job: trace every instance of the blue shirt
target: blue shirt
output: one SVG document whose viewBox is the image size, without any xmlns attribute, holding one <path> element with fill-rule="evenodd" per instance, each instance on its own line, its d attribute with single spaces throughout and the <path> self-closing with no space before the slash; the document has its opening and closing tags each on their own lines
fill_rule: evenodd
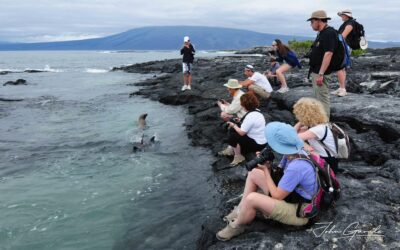
<svg viewBox="0 0 400 250">
<path fill-rule="evenodd" d="M 288 192 L 297 192 L 301 196 L 306 199 L 311 200 L 313 195 L 316 193 L 318 187 L 315 170 L 311 163 L 306 160 L 302 159 L 294 159 L 289 161 L 285 155 L 281 160 L 280 165 L 284 169 L 284 174 L 278 184 L 278 187 Z"/>
<path fill-rule="evenodd" d="M 282 55 L 278 52 L 280 51 L 276 51 L 278 58 L 277 56 L 277 60 L 278 62 L 282 62 L 284 61 L 292 67 L 296 67 L 296 66 L 301 69 L 302 67 L 298 59 L 296 54 L 292 51 L 288 51 L 287 55 L 285 56 Z"/>
</svg>

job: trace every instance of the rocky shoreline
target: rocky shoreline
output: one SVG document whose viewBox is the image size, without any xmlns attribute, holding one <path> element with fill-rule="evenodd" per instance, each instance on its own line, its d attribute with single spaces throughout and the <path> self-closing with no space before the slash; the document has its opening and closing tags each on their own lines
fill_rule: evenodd
<svg viewBox="0 0 400 250">
<path fill-rule="evenodd" d="M 331 120 L 343 126 L 350 135 L 352 147 L 351 158 L 339 164 L 345 170 L 339 176 L 343 190 L 343 195 L 336 208 L 325 213 L 320 220 L 322 224 L 304 228 L 295 228 L 266 220 L 259 216 L 248 229 L 246 233 L 228 242 L 218 242 L 214 234 L 225 225 L 221 218 L 238 202 L 238 198 L 243 188 L 246 172 L 242 167 L 228 168 L 229 159 L 216 156 L 212 168 L 215 178 L 210 180 L 220 195 L 219 213 L 205 221 L 202 228 L 202 235 L 198 236 L 198 249 L 327 249 L 400 249 L 400 142 L 400 47 L 390 49 L 370 50 L 364 55 L 354 59 L 352 68 L 348 73 L 347 89 L 349 93 L 346 97 L 331 96 Z M 268 56 L 238 55 L 195 60 L 194 83 L 191 91 L 181 92 L 182 76 L 180 59 L 159 61 L 138 64 L 112 69 L 135 73 L 149 73 L 156 74 L 154 78 L 135 84 L 141 89 L 130 94 L 143 96 L 168 105 L 183 105 L 188 108 L 189 115 L 185 125 L 193 145 L 210 148 L 215 154 L 224 147 L 223 143 L 226 134 L 219 118 L 219 109 L 215 103 L 218 98 L 230 99 L 223 85 L 229 78 L 244 79 L 243 72 L 244 65 L 252 63 L 259 72 L 267 69 Z M 286 76 L 291 91 L 285 94 L 273 93 L 270 104 L 263 103 L 261 109 L 267 121 L 279 121 L 294 124 L 295 120 L 291 112 L 293 104 L 302 96 L 312 96 L 311 82 L 305 80 L 307 75 L 308 67 L 298 70 L 294 70 Z M 336 89 L 338 85 L 333 81 L 331 89 Z M 308 64 L 303 58 L 303 66 Z"/>
</svg>

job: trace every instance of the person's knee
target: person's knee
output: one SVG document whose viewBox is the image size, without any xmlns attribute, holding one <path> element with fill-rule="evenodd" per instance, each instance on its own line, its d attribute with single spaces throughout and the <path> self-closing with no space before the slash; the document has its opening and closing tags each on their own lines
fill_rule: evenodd
<svg viewBox="0 0 400 250">
<path fill-rule="evenodd" d="M 251 207 L 255 207 L 256 202 L 257 203 L 259 196 L 260 195 L 256 192 L 253 192 L 249 194 L 245 197 L 244 201 L 244 205 L 245 204 Z"/>
</svg>

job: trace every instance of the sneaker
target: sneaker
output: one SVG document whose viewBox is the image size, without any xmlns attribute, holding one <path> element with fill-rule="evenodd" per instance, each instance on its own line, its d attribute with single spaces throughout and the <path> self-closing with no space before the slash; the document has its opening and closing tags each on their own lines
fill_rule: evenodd
<svg viewBox="0 0 400 250">
<path fill-rule="evenodd" d="M 187 89 L 186 87 L 187 90 L 191 90 L 191 85 L 187 85 Z"/>
<path fill-rule="evenodd" d="M 230 166 L 236 166 L 238 165 L 244 161 L 245 161 L 245 157 L 243 155 L 239 154 L 240 155 L 235 155 L 233 160 L 230 164 Z"/>
<path fill-rule="evenodd" d="M 237 218 L 239 214 L 239 207 L 237 206 L 235 206 L 233 210 L 227 215 L 223 218 L 223 220 L 229 223 L 230 222 L 234 221 L 236 218 L 237 220 Z"/>
<path fill-rule="evenodd" d="M 221 241 L 225 241 L 230 240 L 230 239 L 243 233 L 245 229 L 244 228 L 237 225 L 236 226 L 234 222 L 230 222 L 225 228 L 221 230 L 216 234 L 216 238 Z"/>
<path fill-rule="evenodd" d="M 343 88 L 339 89 L 338 94 L 337 92 L 337 96 L 342 97 L 346 96 L 347 94 L 347 93 L 346 89 L 341 89 Z"/>
<path fill-rule="evenodd" d="M 331 94 L 336 95 L 339 93 L 340 89 L 339 87 L 337 90 L 336 88 L 336 90 L 331 92 Z"/>
<path fill-rule="evenodd" d="M 227 147 L 227 148 L 219 152 L 218 153 L 219 156 L 234 156 L 234 152 L 232 147 L 230 146 Z"/>
<path fill-rule="evenodd" d="M 282 87 L 276 92 L 281 93 L 285 93 L 289 91 L 289 88 L 287 87 Z"/>
<path fill-rule="evenodd" d="M 183 85 L 181 89 L 181 91 L 183 91 L 187 90 L 187 85 Z"/>
</svg>

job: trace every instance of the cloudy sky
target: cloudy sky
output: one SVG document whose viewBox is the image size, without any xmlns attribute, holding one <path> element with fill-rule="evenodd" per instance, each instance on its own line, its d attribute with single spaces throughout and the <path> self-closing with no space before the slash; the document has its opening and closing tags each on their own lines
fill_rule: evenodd
<svg viewBox="0 0 400 250">
<path fill-rule="evenodd" d="M 400 0 L 382 0 L 378 1 L 360 0 L 266 0 L 239 1 L 235 0 L 190 0 L 184 1 L 166 0 L 26 0 L 0 0 L 0 41 L 36 42 L 43 41 L 59 41 L 100 37 L 125 31 L 134 28 L 146 26 L 185 25 L 213 26 L 246 29 L 266 33 L 302 35 L 315 36 L 306 20 L 313 10 L 324 9 L 332 19 L 331 25 L 338 28 L 341 23 L 340 19 L 336 14 L 340 9 L 351 8 L 354 16 L 364 25 L 368 40 L 387 41 L 400 41 Z"/>
</svg>

